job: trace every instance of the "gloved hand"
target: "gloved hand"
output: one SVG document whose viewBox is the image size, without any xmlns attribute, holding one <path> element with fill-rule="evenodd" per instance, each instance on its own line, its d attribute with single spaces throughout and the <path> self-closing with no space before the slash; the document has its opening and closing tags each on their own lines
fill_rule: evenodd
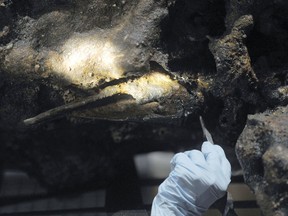
<svg viewBox="0 0 288 216">
<path fill-rule="evenodd" d="M 171 172 L 164 182 L 159 186 L 158 193 L 153 201 L 151 216 L 174 216 L 201 215 L 218 199 L 225 195 L 225 193 L 230 182 L 231 174 L 231 166 L 225 155 L 224 151 L 220 146 L 211 144 L 210 142 L 204 142 L 202 145 L 201 151 L 195 150 L 188 151 L 176 154 L 171 161 Z"/>
</svg>

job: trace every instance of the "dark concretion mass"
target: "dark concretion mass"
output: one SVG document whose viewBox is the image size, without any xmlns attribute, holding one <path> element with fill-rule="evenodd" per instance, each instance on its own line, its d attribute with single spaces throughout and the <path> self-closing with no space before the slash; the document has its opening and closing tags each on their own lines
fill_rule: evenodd
<svg viewBox="0 0 288 216">
<path fill-rule="evenodd" d="M 86 185 L 103 185 L 120 174 L 116 167 L 126 156 L 131 158 L 134 154 L 155 151 L 178 151 L 198 147 L 203 140 L 199 119 L 201 114 L 215 142 L 223 146 L 235 171 L 240 167 L 233 149 L 247 121 L 247 126 L 238 143 L 237 152 L 244 169 L 246 181 L 255 191 L 262 209 L 265 213 L 270 209 L 281 212 L 287 202 L 287 194 L 281 193 L 288 187 L 281 179 L 287 179 L 285 152 L 287 148 L 283 143 L 287 136 L 281 128 L 287 127 L 287 109 L 254 116 L 247 116 L 288 104 L 288 5 L 286 0 L 229 0 L 123 0 L 27 0 L 0 0 L 0 154 L 2 166 L 7 169 L 20 169 L 27 172 L 48 188 L 54 190 Z M 143 76 L 148 84 L 138 94 L 153 88 L 140 103 L 133 96 L 133 92 L 117 92 L 113 95 L 109 95 L 111 89 L 121 86 L 133 91 Z M 80 44 L 86 46 L 85 51 L 103 45 L 106 41 L 107 46 L 98 53 L 87 53 L 94 58 L 83 63 L 87 68 L 70 68 L 66 66 L 82 59 Z M 113 54 L 118 63 L 112 71 L 97 71 L 92 61 L 103 53 L 107 55 L 106 64 L 114 61 Z M 61 111 L 39 123 L 25 126 L 22 120 L 29 119 L 60 107 Z M 74 82 L 73 78 L 64 76 L 71 71 L 76 74 L 81 69 L 86 82 Z M 153 83 L 149 76 L 155 72 L 161 79 Z M 272 206 L 266 197 L 272 197 L 276 206 Z M 101 96 L 110 87 L 108 98 Z M 103 76 L 93 84 L 98 72 Z M 123 68 L 123 73 L 117 72 L 117 67 Z M 170 84 L 162 88 L 161 82 Z M 121 94 L 129 96 L 123 101 Z M 95 109 L 99 115 L 93 119 Z M 155 97 L 159 92 L 164 94 Z"/>
<path fill-rule="evenodd" d="M 273 111 L 267 111 L 261 114 L 249 115 L 245 128 L 239 138 L 236 145 L 236 153 L 244 172 L 245 181 L 255 193 L 259 205 L 264 215 L 287 215 L 288 205 L 288 134 L 287 130 L 288 126 L 288 106 L 284 107 L 280 107 Z"/>
</svg>

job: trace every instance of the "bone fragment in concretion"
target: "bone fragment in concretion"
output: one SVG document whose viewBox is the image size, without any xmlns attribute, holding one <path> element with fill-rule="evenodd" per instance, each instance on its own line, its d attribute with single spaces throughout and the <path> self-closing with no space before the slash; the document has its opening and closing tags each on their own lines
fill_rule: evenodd
<svg viewBox="0 0 288 216">
<path fill-rule="evenodd" d="M 28 126 L 47 121 L 51 120 L 56 118 L 70 113 L 73 111 L 78 111 L 83 109 L 87 109 L 93 106 L 93 108 L 97 107 L 104 106 L 113 102 L 113 103 L 124 100 L 130 100 L 134 97 L 128 94 L 116 94 L 114 95 L 103 98 L 99 98 L 99 96 L 97 95 L 93 95 L 83 99 L 77 102 L 75 102 L 57 107 L 44 112 L 34 117 L 24 120 L 23 123 Z"/>
<path fill-rule="evenodd" d="M 60 106 L 42 113 L 32 118 L 24 120 L 24 125 L 31 125 L 49 120 L 55 119 L 57 117 L 69 114 L 72 114 L 73 117 L 76 112 L 76 117 L 86 118 L 90 119 L 115 120 L 119 121 L 124 120 L 155 118 L 166 116 L 178 116 L 179 112 L 183 112 L 182 108 L 183 103 L 191 99 L 189 94 L 186 89 L 177 80 L 171 79 L 171 77 L 164 73 L 152 72 L 139 77 L 134 77 L 125 79 L 117 80 L 106 85 L 100 87 L 94 95 L 79 100 L 66 105 Z M 167 99 L 166 103 L 163 99 Z"/>
</svg>

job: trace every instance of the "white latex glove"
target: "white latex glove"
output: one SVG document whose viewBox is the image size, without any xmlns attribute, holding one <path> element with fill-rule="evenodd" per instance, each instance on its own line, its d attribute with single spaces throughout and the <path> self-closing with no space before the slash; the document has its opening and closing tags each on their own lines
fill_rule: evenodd
<svg viewBox="0 0 288 216">
<path fill-rule="evenodd" d="M 230 182 L 231 174 L 231 166 L 225 155 L 223 149 L 218 145 L 214 145 L 209 142 L 204 142 L 202 145 L 201 151 L 195 150 L 187 151 L 183 153 L 179 153 L 174 156 L 171 161 L 171 172 L 164 182 L 159 186 L 158 193 L 153 201 L 151 216 L 176 216 L 201 215 L 218 199 L 224 196 Z"/>
</svg>

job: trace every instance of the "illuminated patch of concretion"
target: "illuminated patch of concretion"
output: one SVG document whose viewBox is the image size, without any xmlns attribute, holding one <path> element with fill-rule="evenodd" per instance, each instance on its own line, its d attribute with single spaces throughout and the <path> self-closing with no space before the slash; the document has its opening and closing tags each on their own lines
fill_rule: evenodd
<svg viewBox="0 0 288 216">
<path fill-rule="evenodd" d="M 130 94 L 136 101 L 138 103 L 143 103 L 147 102 L 152 101 L 161 97 L 168 97 L 177 92 L 181 88 L 185 89 L 176 81 L 172 79 L 167 75 L 162 73 L 156 72 L 152 72 L 143 76 L 138 79 L 131 80 L 127 82 L 112 86 L 108 86 L 99 93 L 99 97 L 105 97 L 120 93 Z"/>
<path fill-rule="evenodd" d="M 58 75 L 62 76 L 70 81 L 75 84 L 81 85 L 85 87 L 93 87 L 98 85 L 100 80 L 107 82 L 116 79 L 121 78 L 123 74 L 123 70 L 119 67 L 118 67 L 117 63 L 123 55 L 116 49 L 110 41 L 101 39 L 101 37 L 94 34 L 78 34 L 70 38 L 63 46 L 59 55 L 57 52 L 51 52 L 47 62 L 46 62 L 49 68 Z"/>
<path fill-rule="evenodd" d="M 86 98 L 64 105 L 55 108 L 39 114 L 37 116 L 24 120 L 24 125 L 31 125 L 45 121 L 61 115 L 66 115 L 66 114 L 74 111 L 75 116 L 98 118 L 97 117 L 108 119 L 128 119 L 138 118 L 144 118 L 153 115 L 155 110 L 161 108 L 161 103 L 159 103 L 159 99 L 165 99 L 166 103 L 167 109 L 161 109 L 162 114 L 171 115 L 177 113 L 177 107 L 174 106 L 175 98 L 179 103 L 179 99 L 183 103 L 189 94 L 185 88 L 179 84 L 177 80 L 173 80 L 169 75 L 157 72 L 152 72 L 135 79 L 126 81 L 125 83 L 121 83 L 116 85 L 108 86 L 100 91 L 100 92 Z M 103 99 L 109 99 L 101 105 Z M 99 102 L 97 107 L 94 102 Z M 84 113 L 83 108 L 88 108 Z M 113 101 L 108 102 L 112 97 Z M 82 111 L 78 111 L 81 107 Z"/>
</svg>

